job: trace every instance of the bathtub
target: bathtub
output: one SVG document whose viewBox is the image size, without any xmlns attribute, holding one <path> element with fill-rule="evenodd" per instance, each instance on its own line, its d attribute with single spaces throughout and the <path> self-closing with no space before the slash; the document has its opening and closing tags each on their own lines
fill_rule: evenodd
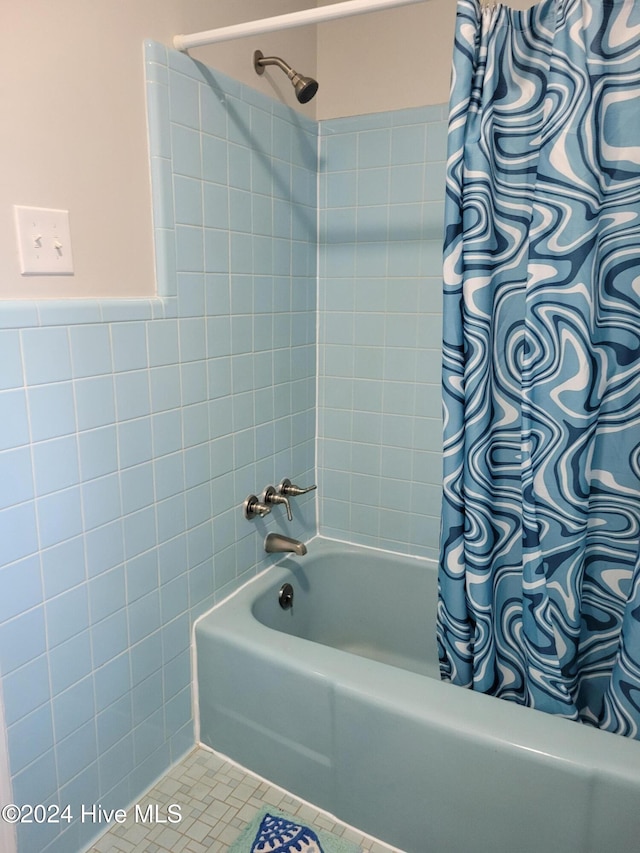
<svg viewBox="0 0 640 853">
<path fill-rule="evenodd" d="M 629 853 L 640 849 L 640 743 L 439 682 L 435 642 L 436 568 L 432 562 L 316 538 L 309 543 L 307 556 L 283 559 L 200 619 L 195 626 L 199 741 L 352 825 L 408 853 L 540 853 Z M 294 589 L 293 608 L 282 610 L 277 593 L 285 582 Z"/>
</svg>

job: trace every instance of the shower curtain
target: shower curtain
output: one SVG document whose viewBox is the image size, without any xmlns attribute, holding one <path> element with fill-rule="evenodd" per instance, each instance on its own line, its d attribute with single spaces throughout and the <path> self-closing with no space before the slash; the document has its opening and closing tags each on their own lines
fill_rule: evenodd
<svg viewBox="0 0 640 853">
<path fill-rule="evenodd" d="M 476 0 L 458 0 L 450 115 L 444 274 L 444 482 L 439 593 L 438 636 L 442 678 L 464 686 L 628 736 L 640 736 L 640 3 L 629 0 L 545 0 L 526 12 L 500 6 L 484 10 Z"/>
</svg>

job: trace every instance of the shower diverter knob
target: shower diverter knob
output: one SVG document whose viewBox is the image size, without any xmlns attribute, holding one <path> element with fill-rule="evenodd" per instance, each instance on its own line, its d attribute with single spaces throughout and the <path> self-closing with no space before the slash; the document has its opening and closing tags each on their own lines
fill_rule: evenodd
<svg viewBox="0 0 640 853">
<path fill-rule="evenodd" d="M 264 491 L 262 498 L 263 503 L 268 505 L 271 504 L 281 504 L 285 506 L 288 520 L 292 522 L 293 518 L 292 511 L 288 497 L 281 493 L 278 493 L 274 487 L 270 484 Z"/>
</svg>

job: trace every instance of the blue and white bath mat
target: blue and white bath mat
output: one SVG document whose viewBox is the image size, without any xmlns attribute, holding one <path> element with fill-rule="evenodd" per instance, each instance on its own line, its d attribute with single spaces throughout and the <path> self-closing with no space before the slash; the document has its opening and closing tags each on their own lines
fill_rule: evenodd
<svg viewBox="0 0 640 853">
<path fill-rule="evenodd" d="M 361 853 L 361 847 L 325 831 L 313 829 L 298 822 L 296 818 L 271 808 L 261 810 L 233 843 L 227 853 Z"/>
</svg>

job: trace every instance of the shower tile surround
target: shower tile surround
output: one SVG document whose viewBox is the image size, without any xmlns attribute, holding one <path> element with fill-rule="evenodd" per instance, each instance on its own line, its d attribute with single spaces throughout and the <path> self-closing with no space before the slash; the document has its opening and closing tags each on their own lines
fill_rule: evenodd
<svg viewBox="0 0 640 853">
<path fill-rule="evenodd" d="M 178 53 L 148 42 L 146 60 L 157 273 L 160 299 L 2 303 L 0 322 L 0 542 L 0 666 L 15 803 L 101 803 L 104 808 L 122 808 L 132 802 L 192 747 L 190 628 L 197 617 L 275 559 L 262 554 L 262 537 L 272 528 L 306 540 L 315 533 L 314 502 L 318 502 L 319 531 L 337 538 L 433 556 L 437 537 L 439 462 L 439 256 L 444 158 L 443 107 L 316 123 Z M 314 481 L 317 441 L 319 492 L 296 500 L 291 526 L 278 506 L 265 520 L 248 523 L 238 509 L 246 495 L 288 475 L 302 484 Z M 75 820 L 71 825 L 22 826 L 18 832 L 20 853 L 67 853 L 83 849 L 102 827 Z"/>
<path fill-rule="evenodd" d="M 443 235 L 446 140 L 445 107 L 440 105 L 320 122 L 318 420 L 319 531 L 328 537 L 425 557 L 437 558 L 440 516 L 442 435 L 441 416 L 441 349 L 442 287 L 441 258 Z"/>
</svg>

